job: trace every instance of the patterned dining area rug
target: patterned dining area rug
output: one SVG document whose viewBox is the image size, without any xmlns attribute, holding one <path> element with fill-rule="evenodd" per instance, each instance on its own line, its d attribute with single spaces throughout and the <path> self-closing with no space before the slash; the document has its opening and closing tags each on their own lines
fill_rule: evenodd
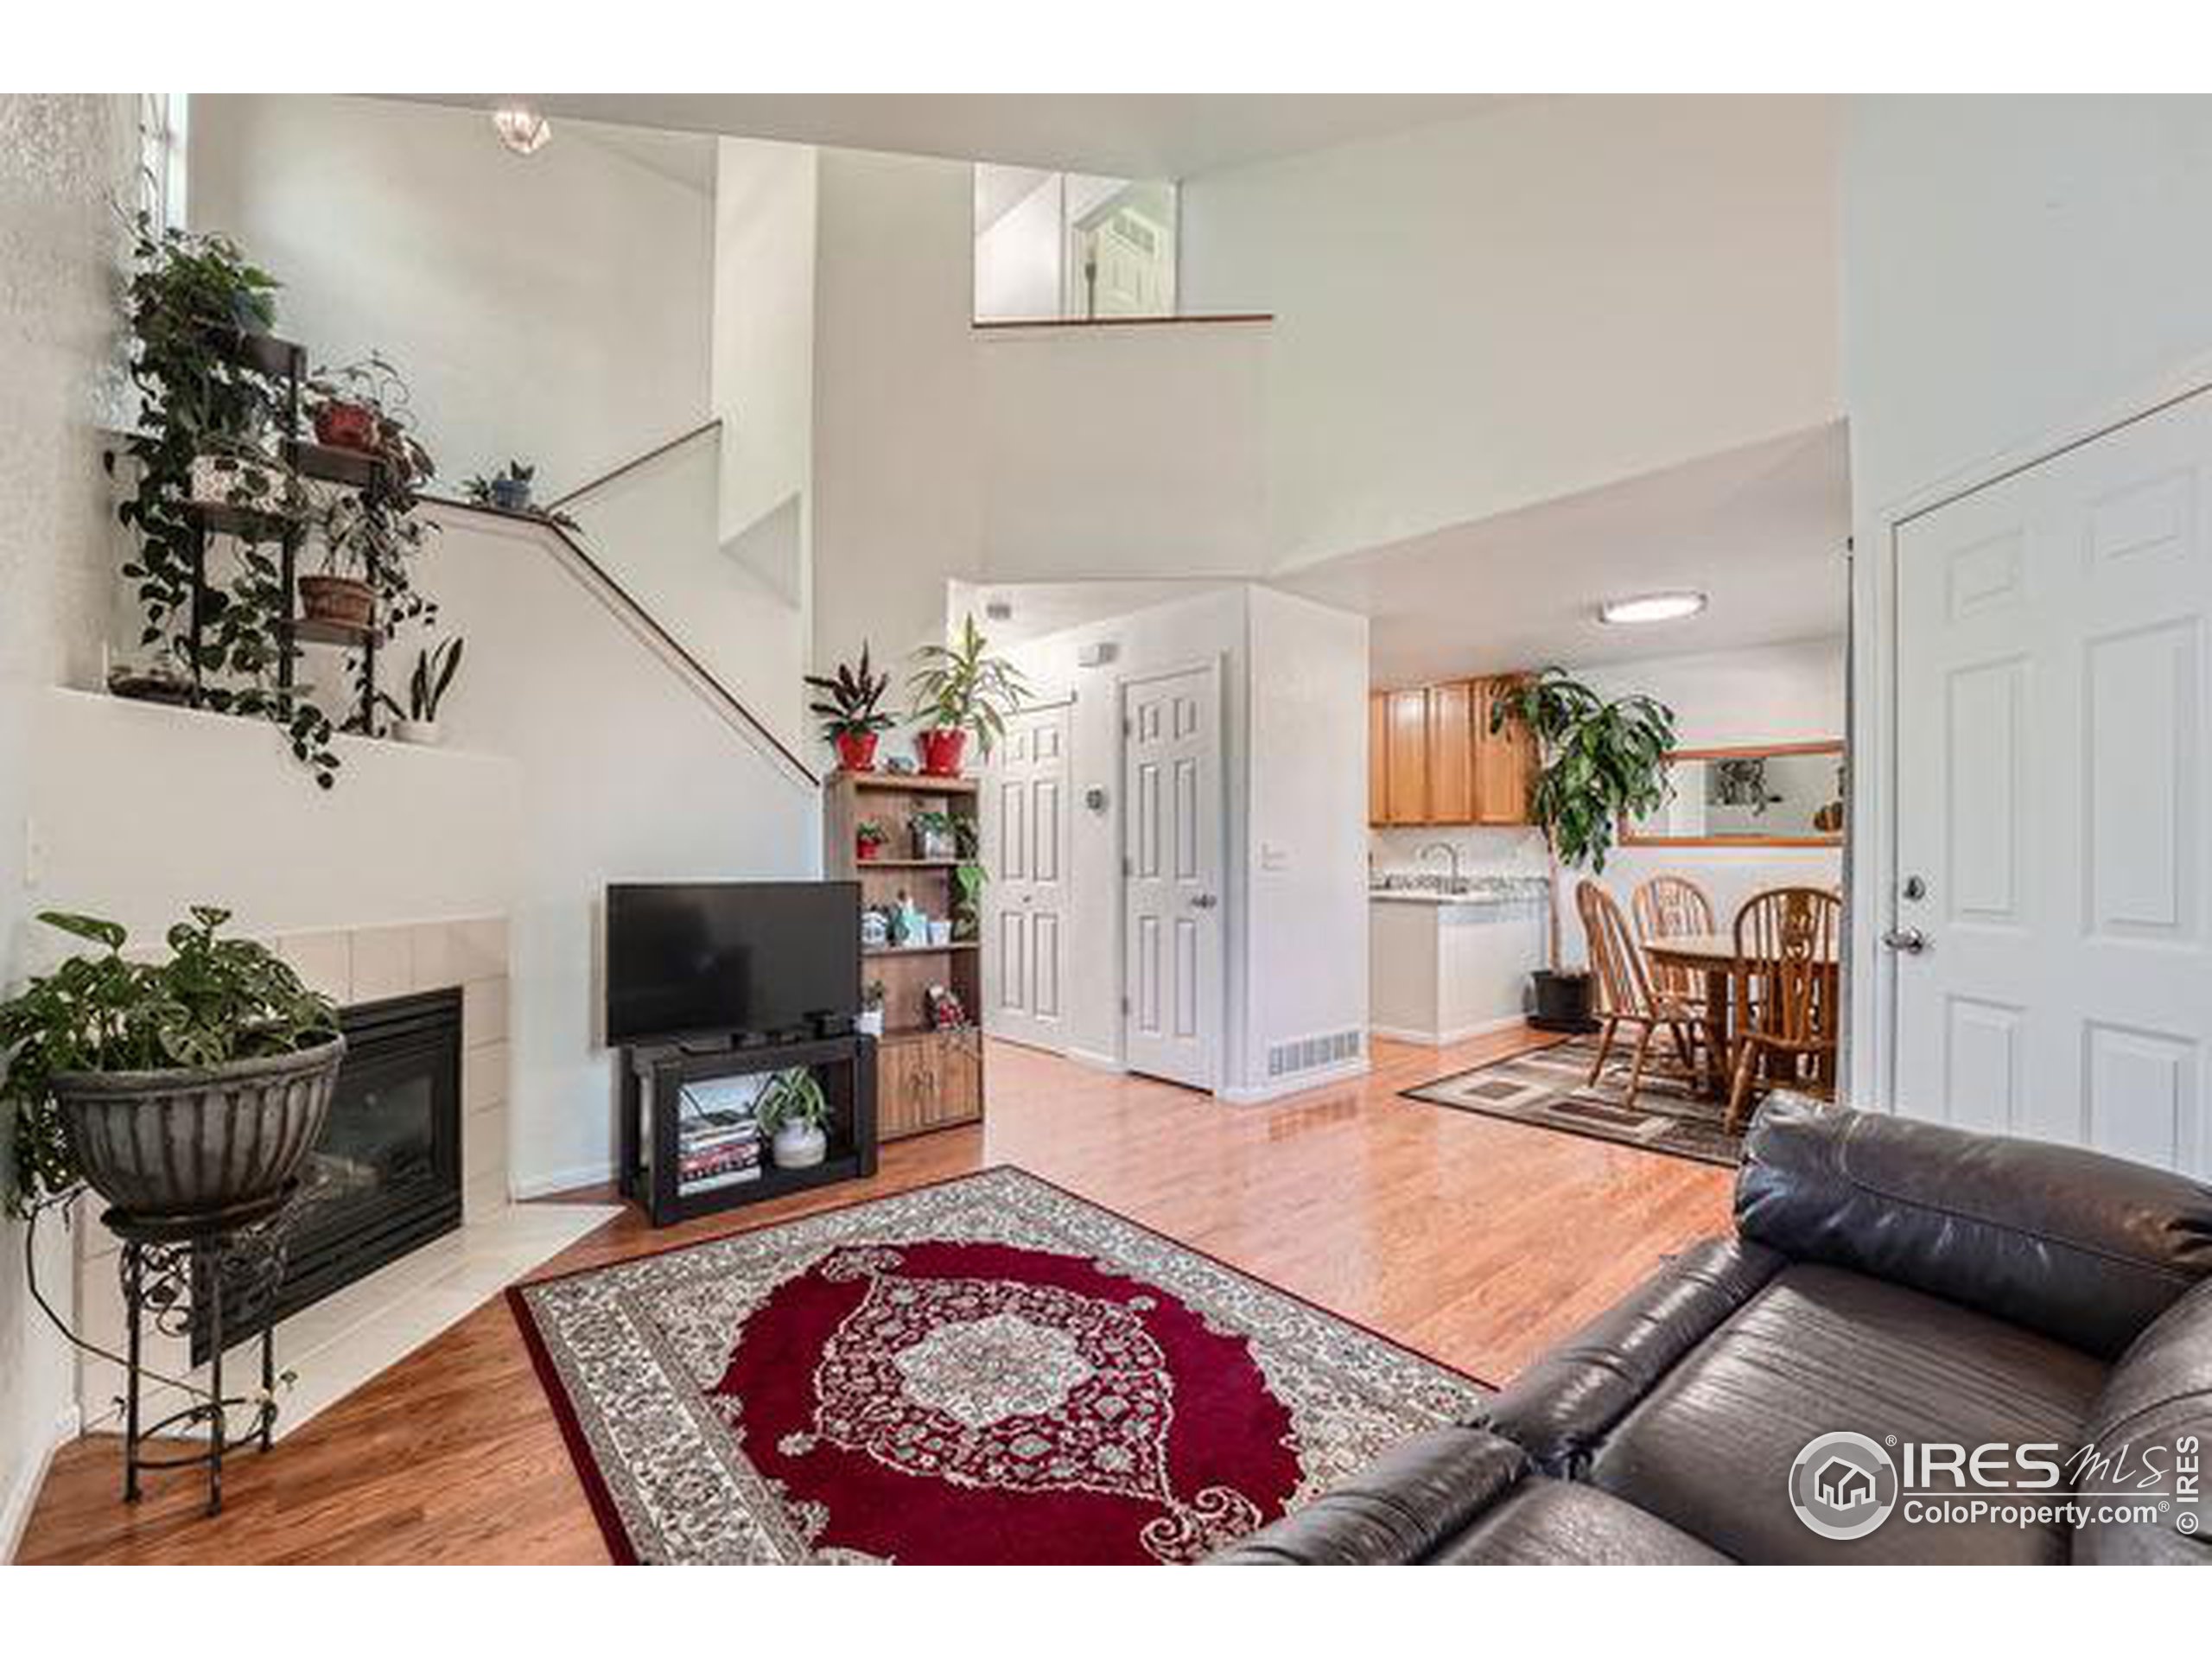
<svg viewBox="0 0 2212 1659">
<path fill-rule="evenodd" d="M 1660 1036 L 1632 1108 L 1626 1103 L 1627 1057 L 1633 1043 L 1615 1042 L 1612 1058 L 1596 1084 L 1586 1081 L 1598 1051 L 1597 1035 L 1569 1037 L 1552 1046 L 1438 1079 L 1403 1092 L 1405 1098 L 1730 1167 L 1740 1161 L 1742 1137 L 1725 1129 L 1726 1103 L 1700 1094 L 1676 1066 L 1662 1065 L 1658 1052 L 1668 1038 Z"/>
<path fill-rule="evenodd" d="M 509 1294 L 612 1554 L 622 1562 L 1172 1563 L 1194 1561 L 1306 1503 L 1406 1437 L 1469 1416 L 1489 1391 L 1466 1376 L 1012 1166 L 519 1287 Z"/>
</svg>

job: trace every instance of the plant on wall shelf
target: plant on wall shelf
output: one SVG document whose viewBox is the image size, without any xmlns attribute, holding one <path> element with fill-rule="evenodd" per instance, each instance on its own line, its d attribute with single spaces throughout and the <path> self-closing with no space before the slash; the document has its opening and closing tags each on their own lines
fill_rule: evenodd
<svg viewBox="0 0 2212 1659">
<path fill-rule="evenodd" d="M 913 858 L 925 861 L 945 861 L 955 857 L 957 844 L 955 816 L 941 810 L 925 809 L 912 812 L 907 819 Z"/>
<path fill-rule="evenodd" d="M 378 692 L 378 701 L 395 719 L 394 734 L 402 741 L 420 744 L 435 744 L 439 736 L 439 709 L 461 664 L 466 640 L 457 637 L 419 652 L 409 681 L 408 703 L 404 707 L 386 692 Z"/>
<path fill-rule="evenodd" d="M 868 819 L 856 823 L 855 832 L 856 857 L 862 861 L 873 861 L 881 856 L 881 850 L 890 842 L 890 830 L 878 820 Z"/>
<path fill-rule="evenodd" d="M 294 751 L 327 787 L 338 760 L 330 749 L 331 723 L 311 703 L 274 683 L 283 650 L 281 627 L 289 601 L 272 545 L 309 506 L 282 448 L 289 414 L 286 394 L 252 346 L 273 323 L 277 282 L 226 238 L 160 227 L 143 212 L 136 216 L 124 306 L 130 340 L 129 375 L 139 398 L 138 421 L 120 449 L 130 466 L 118 516 L 134 540 L 123 569 L 144 617 L 139 645 L 184 671 L 211 709 L 267 719 L 284 728 Z M 202 530 L 211 508 L 224 508 L 244 532 L 220 575 L 201 570 Z M 196 607 L 200 626 L 197 653 L 181 627 Z"/>
<path fill-rule="evenodd" d="M 821 696 L 809 705 L 809 711 L 821 717 L 823 736 L 837 747 L 841 767 L 849 772 L 873 771 L 879 734 L 896 724 L 894 718 L 879 707 L 890 685 L 891 674 L 874 671 L 868 644 L 864 640 L 858 665 L 839 664 L 832 676 L 804 676 L 804 683 Z"/>
<path fill-rule="evenodd" d="M 474 505 L 493 511 L 537 519 L 572 531 L 582 529 L 575 519 L 556 508 L 536 506 L 532 501 L 535 466 L 512 459 L 503 469 L 487 477 L 479 474 L 464 480 L 463 488 L 467 499 Z"/>
<path fill-rule="evenodd" d="M 1674 711 L 1649 696 L 1635 695 L 1608 700 L 1557 666 L 1512 684 L 1494 703 L 1490 721 L 1493 734 L 1516 721 L 1529 734 L 1536 752 L 1537 769 L 1529 798 L 1529 817 L 1543 835 L 1551 868 L 1548 972 L 1538 976 L 1541 1010 L 1550 986 L 1572 979 L 1574 989 L 1550 994 L 1586 1000 L 1586 981 L 1561 972 L 1562 948 L 1559 878 L 1560 866 L 1602 872 L 1621 822 L 1656 811 L 1670 794 L 1667 757 L 1676 741 Z M 1561 1011 L 1563 1023 L 1580 1023 L 1578 1016 Z"/>
<path fill-rule="evenodd" d="M 988 758 L 996 740 L 1004 734 L 1006 716 L 1018 709 L 1029 690 L 1021 675 L 1007 659 L 988 653 L 987 641 L 969 613 L 953 645 L 925 645 L 916 653 L 917 665 L 908 683 L 914 721 L 923 727 L 920 737 L 925 772 L 939 776 L 958 776 L 966 738 L 972 734 L 982 753 Z"/>
</svg>

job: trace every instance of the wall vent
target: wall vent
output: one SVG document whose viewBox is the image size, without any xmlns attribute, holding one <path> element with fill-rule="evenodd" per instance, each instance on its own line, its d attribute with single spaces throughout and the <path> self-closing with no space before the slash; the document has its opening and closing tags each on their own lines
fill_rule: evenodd
<svg viewBox="0 0 2212 1659">
<path fill-rule="evenodd" d="M 1268 1051 L 1268 1077 L 1271 1079 L 1334 1066 L 1357 1058 L 1363 1052 L 1363 1033 L 1356 1028 L 1272 1045 Z"/>
</svg>

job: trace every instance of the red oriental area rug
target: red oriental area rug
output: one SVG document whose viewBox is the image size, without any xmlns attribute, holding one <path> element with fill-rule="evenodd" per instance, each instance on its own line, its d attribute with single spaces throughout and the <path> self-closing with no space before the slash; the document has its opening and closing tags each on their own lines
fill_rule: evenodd
<svg viewBox="0 0 2212 1659">
<path fill-rule="evenodd" d="M 652 1562 L 1146 1563 L 1192 1561 L 1295 1508 L 1404 1437 L 1470 1414 L 1484 1392 L 1471 1380 L 1015 1168 L 999 1170 L 516 1289 L 509 1294 L 616 1558 Z"/>
</svg>

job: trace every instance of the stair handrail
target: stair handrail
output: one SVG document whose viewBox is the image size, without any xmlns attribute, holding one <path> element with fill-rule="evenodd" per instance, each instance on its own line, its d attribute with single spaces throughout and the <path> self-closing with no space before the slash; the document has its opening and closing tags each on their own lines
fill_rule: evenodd
<svg viewBox="0 0 2212 1659">
<path fill-rule="evenodd" d="M 612 482 L 709 433 L 717 431 L 724 423 L 720 416 L 711 416 L 692 428 L 652 448 L 573 488 L 546 504 L 546 511 L 557 511 Z"/>
<path fill-rule="evenodd" d="M 753 734 L 766 745 L 807 786 L 819 788 L 823 779 L 687 648 L 588 551 L 575 531 L 545 516 L 545 511 L 512 512 L 464 499 L 426 493 L 417 498 L 424 507 L 471 513 L 509 524 L 532 526 L 553 536 L 607 596 L 616 601 L 626 620 L 647 632 L 657 648 L 677 660 L 727 713 L 735 715 Z M 633 461 L 617 471 L 628 470 L 698 435 L 703 426 Z M 577 491 L 561 499 L 573 499 Z"/>
</svg>

